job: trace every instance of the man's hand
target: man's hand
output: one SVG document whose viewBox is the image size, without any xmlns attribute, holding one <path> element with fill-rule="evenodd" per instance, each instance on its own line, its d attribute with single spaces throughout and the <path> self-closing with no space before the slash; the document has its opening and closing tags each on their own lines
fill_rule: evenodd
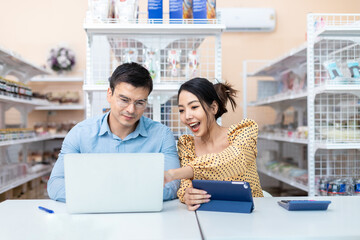
<svg viewBox="0 0 360 240">
<path fill-rule="evenodd" d="M 199 208 L 202 203 L 205 203 L 210 201 L 210 197 L 212 196 L 205 191 L 193 188 L 188 188 L 185 190 L 185 194 L 184 197 L 185 203 L 190 211 L 194 211 Z"/>
</svg>

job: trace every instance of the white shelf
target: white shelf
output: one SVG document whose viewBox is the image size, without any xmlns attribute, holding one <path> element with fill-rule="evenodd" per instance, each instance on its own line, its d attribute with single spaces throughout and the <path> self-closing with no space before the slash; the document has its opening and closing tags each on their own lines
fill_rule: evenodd
<svg viewBox="0 0 360 240">
<path fill-rule="evenodd" d="M 304 43 L 298 47 L 293 49 L 284 55 L 272 61 L 271 61 L 267 64 L 254 72 L 248 75 L 248 76 L 252 77 L 257 76 L 275 76 L 285 71 L 289 70 L 289 66 L 298 66 L 304 63 L 306 63 L 307 57 L 307 44 L 306 42 Z"/>
<path fill-rule="evenodd" d="M 12 97 L 10 96 L 0 95 L 0 102 L 4 102 L 7 104 L 18 104 L 23 105 L 40 106 L 45 106 L 49 104 L 49 102 L 45 100 L 33 98 L 32 100 L 20 98 Z"/>
<path fill-rule="evenodd" d="M 53 139 L 53 136 L 49 135 L 44 135 L 46 136 L 38 136 L 33 138 L 29 138 L 14 140 L 4 141 L 0 142 L 0 147 L 5 146 L 13 145 L 17 144 L 21 144 L 34 142 L 43 141 L 51 139 Z"/>
<path fill-rule="evenodd" d="M 42 170 L 41 171 L 36 173 L 28 174 L 24 177 L 16 179 L 15 179 L 9 183 L 3 186 L 0 186 L 0 194 L 12 189 L 19 186 L 32 180 L 50 173 L 52 168 L 52 166 L 47 166 L 49 167 L 46 167 Z"/>
<path fill-rule="evenodd" d="M 316 150 L 317 149 L 326 149 L 330 150 L 349 149 L 360 149 L 360 144 L 359 142 L 355 142 L 339 143 L 323 143 L 319 142 L 314 144 Z"/>
<path fill-rule="evenodd" d="M 307 139 L 293 138 L 277 136 L 275 136 L 271 134 L 259 134 L 258 138 L 261 139 L 277 141 L 293 143 L 304 144 L 308 144 L 308 140 Z"/>
<path fill-rule="evenodd" d="M 35 77 L 31 79 L 31 82 L 83 82 L 83 77 L 73 76 L 41 76 L 39 77 Z"/>
<path fill-rule="evenodd" d="M 360 89 L 360 81 L 359 84 L 335 84 L 331 85 L 325 84 L 323 86 L 315 87 L 314 90 L 315 94 L 317 94 L 329 92 L 335 92 L 339 93 L 344 92 L 348 93 L 355 92 L 359 93 Z M 341 81 L 341 79 L 338 80 Z"/>
<path fill-rule="evenodd" d="M 18 77 L 20 81 L 25 82 L 32 77 L 38 75 L 51 74 L 48 71 L 40 67 L 35 65 L 24 59 L 19 55 L 9 50 L 5 49 L 0 46 L 0 76 L 4 77 L 9 74 L 12 74 Z"/>
<path fill-rule="evenodd" d="M 120 23 L 116 22 L 112 23 L 107 20 L 103 22 L 86 19 L 83 27 L 89 35 L 96 34 L 110 35 L 119 34 L 152 34 L 150 35 L 159 34 L 185 34 L 202 35 L 200 34 L 209 35 L 213 35 L 218 34 L 225 30 L 226 28 L 224 24 L 219 24 L 215 19 L 214 24 L 193 24 L 186 21 L 182 24 L 172 24 L 166 19 L 163 20 L 163 23 L 156 24 L 152 24 L 147 20 L 142 21 L 141 19 L 135 23 Z"/>
<path fill-rule="evenodd" d="M 83 110 L 86 108 L 82 105 L 78 104 L 72 104 L 74 105 L 69 104 L 65 104 L 63 105 L 55 105 L 41 106 L 35 107 L 35 110 L 55 110 Z"/>
<path fill-rule="evenodd" d="M 66 133 L 61 133 L 57 134 L 47 134 L 43 136 L 38 136 L 31 138 L 20 139 L 16 140 L 2 141 L 0 143 L 0 147 L 8 146 L 18 144 L 30 143 L 35 142 L 50 140 L 54 139 L 65 138 L 65 136 L 68 134 Z"/>
<path fill-rule="evenodd" d="M 66 137 L 67 133 L 56 133 L 58 134 L 54 134 L 50 135 L 52 136 L 52 139 L 61 139 Z"/>
<path fill-rule="evenodd" d="M 356 26 L 357 25 L 352 25 L 346 26 L 343 25 L 339 26 L 328 26 L 316 33 L 318 36 L 323 37 L 335 37 L 343 39 L 344 38 L 349 38 L 360 37 L 360 33 L 359 28 L 360 30 L 360 25 Z"/>
<path fill-rule="evenodd" d="M 258 167 L 258 171 L 266 175 L 276 179 L 287 184 L 302 190 L 308 192 L 308 186 L 302 184 L 297 182 L 294 180 L 283 176 L 275 173 L 271 171 L 261 168 Z"/>
<path fill-rule="evenodd" d="M 294 101 L 306 100 L 306 99 L 308 95 L 307 90 L 303 90 L 305 91 L 297 92 L 293 92 L 283 93 L 268 97 L 264 99 L 249 103 L 248 106 L 263 106 L 268 105 L 277 104 L 281 102 L 286 102 L 286 104 L 289 104 L 289 101 L 293 100 Z M 345 93 L 355 93 L 359 94 L 360 88 L 360 81 L 359 84 L 348 84 L 346 85 L 342 84 L 335 85 L 337 84 L 330 85 L 324 84 L 323 86 L 315 87 L 314 92 L 315 90 L 315 94 L 327 93 L 331 93 L 335 92 L 340 93 L 344 92 Z"/>
<path fill-rule="evenodd" d="M 292 100 L 297 101 L 302 100 L 306 100 L 307 95 L 307 91 L 305 90 L 304 90 L 300 92 L 291 92 L 278 94 L 264 99 L 249 103 L 248 106 L 262 106 L 267 105 L 276 104 L 280 102 L 286 101 L 287 105 L 289 102 L 287 101 Z"/>
</svg>

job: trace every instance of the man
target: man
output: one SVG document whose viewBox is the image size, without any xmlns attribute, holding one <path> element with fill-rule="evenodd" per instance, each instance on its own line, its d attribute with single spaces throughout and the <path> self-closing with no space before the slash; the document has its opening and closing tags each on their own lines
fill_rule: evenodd
<svg viewBox="0 0 360 240">
<path fill-rule="evenodd" d="M 64 202 L 66 201 L 64 175 L 64 154 L 71 153 L 120 153 L 124 152 L 129 153 L 146 152 L 163 153 L 165 156 L 165 170 L 179 168 L 179 163 L 174 136 L 169 128 L 161 124 L 143 116 L 147 103 L 147 99 L 153 88 L 152 80 L 148 71 L 143 67 L 136 63 L 126 63 L 119 66 L 113 73 L 109 80 L 110 86 L 107 91 L 107 100 L 110 105 L 111 111 L 103 115 L 85 120 L 73 127 L 64 140 L 60 154 L 51 174 L 48 184 L 48 193 L 50 198 L 55 200 Z M 175 198 L 179 183 L 174 181 L 165 185 L 163 199 L 168 200 Z M 141 191 L 141 189 L 134 189 L 134 191 Z"/>
</svg>

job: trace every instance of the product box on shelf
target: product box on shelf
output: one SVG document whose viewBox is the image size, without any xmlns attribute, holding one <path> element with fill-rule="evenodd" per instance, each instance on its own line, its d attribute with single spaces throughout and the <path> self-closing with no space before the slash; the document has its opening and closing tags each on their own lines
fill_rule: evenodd
<svg viewBox="0 0 360 240">
<path fill-rule="evenodd" d="M 120 0 L 122 1 L 110 0 L 108 2 L 104 0 L 100 0 L 96 1 L 93 1 L 92 6 L 93 4 L 93 9 L 91 10 L 94 18 L 97 19 L 101 19 L 105 17 L 106 16 L 110 19 L 115 19 L 115 21 L 118 21 L 122 23 L 127 23 L 135 21 L 138 17 L 138 1 L 136 0 Z"/>
<path fill-rule="evenodd" d="M 163 15 L 163 1 L 161 0 L 148 0 L 148 19 L 153 19 L 155 20 L 154 23 L 162 23 Z"/>
<path fill-rule="evenodd" d="M 186 19 L 192 19 L 193 17 L 193 0 L 169 0 L 169 11 L 170 23 L 176 23 L 178 22 L 173 20 Z"/>
<path fill-rule="evenodd" d="M 193 18 L 196 19 L 215 19 L 216 17 L 216 0 L 193 0 Z M 196 21 L 193 23 L 207 23 L 207 21 L 203 21 L 199 20 L 201 21 Z"/>
</svg>

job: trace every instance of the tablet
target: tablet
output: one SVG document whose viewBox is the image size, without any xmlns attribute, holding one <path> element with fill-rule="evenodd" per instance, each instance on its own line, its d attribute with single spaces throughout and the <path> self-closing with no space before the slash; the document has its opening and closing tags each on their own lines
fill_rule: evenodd
<svg viewBox="0 0 360 240">
<path fill-rule="evenodd" d="M 249 183 L 244 181 L 224 181 L 202 180 L 193 180 L 192 182 L 194 188 L 204 190 L 211 195 L 210 202 L 201 204 L 201 206 L 196 210 L 203 211 L 210 211 L 231 212 L 246 213 L 250 213 L 254 210 L 254 205 L 252 195 L 251 188 Z"/>
</svg>

